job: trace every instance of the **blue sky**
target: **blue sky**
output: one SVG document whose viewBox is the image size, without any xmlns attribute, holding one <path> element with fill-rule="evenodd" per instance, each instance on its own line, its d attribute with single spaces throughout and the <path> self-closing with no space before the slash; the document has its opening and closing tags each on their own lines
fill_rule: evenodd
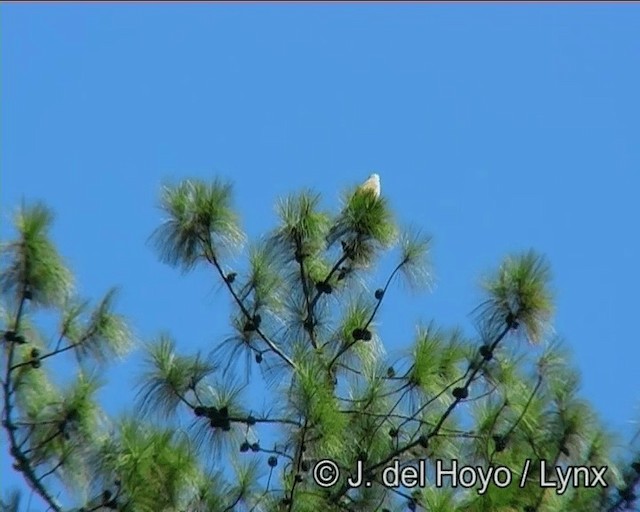
<svg viewBox="0 0 640 512">
<path fill-rule="evenodd" d="M 118 309 L 130 317 L 138 337 L 147 340 L 165 329 L 177 335 L 183 350 L 212 346 L 228 333 L 226 313 L 215 305 L 229 303 L 209 274 L 201 272 L 185 277 L 160 263 L 145 242 L 162 217 L 156 207 L 161 182 L 189 177 L 225 177 L 235 182 L 236 204 L 250 237 L 273 227 L 276 198 L 308 186 L 322 192 L 326 207 L 336 207 L 340 190 L 363 180 L 374 170 L 381 174 L 383 192 L 401 220 L 421 227 L 434 236 L 433 261 L 436 284 L 431 294 L 408 296 L 398 289 L 384 305 L 381 320 L 389 352 L 408 346 L 416 321 L 433 319 L 445 326 L 462 325 L 471 335 L 469 313 L 479 303 L 478 280 L 511 252 L 534 248 L 548 256 L 553 269 L 557 311 L 554 329 L 565 339 L 583 376 L 583 395 L 592 401 L 608 426 L 628 433 L 639 416 L 640 394 L 637 382 L 640 341 L 634 331 L 639 287 L 637 220 L 640 216 L 640 5 L 462 5 L 430 4 L 295 5 L 5 4 L 1 6 L 1 72 L 0 235 L 10 236 L 9 216 L 22 199 L 44 200 L 58 215 L 52 236 L 76 274 L 81 295 L 96 298 L 114 284 L 122 287 Z M 132 383 L 132 362 L 115 371 L 103 396 L 108 411 L 126 407 Z M 19 479 L 11 470 L 2 436 L 2 491 Z"/>
</svg>

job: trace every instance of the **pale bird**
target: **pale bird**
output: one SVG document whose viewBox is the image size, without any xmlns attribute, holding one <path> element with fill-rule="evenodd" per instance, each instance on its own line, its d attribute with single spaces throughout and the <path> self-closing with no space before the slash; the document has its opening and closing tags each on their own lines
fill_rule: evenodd
<svg viewBox="0 0 640 512">
<path fill-rule="evenodd" d="M 369 177 L 358 189 L 363 192 L 370 191 L 376 199 L 380 196 L 381 187 L 380 184 L 380 176 L 376 173 L 372 173 Z"/>
</svg>

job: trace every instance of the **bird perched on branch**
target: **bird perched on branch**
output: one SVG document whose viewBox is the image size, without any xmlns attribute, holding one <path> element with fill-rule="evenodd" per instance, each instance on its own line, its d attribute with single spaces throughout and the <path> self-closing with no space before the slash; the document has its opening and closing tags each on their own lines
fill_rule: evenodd
<svg viewBox="0 0 640 512">
<path fill-rule="evenodd" d="M 361 216 L 364 211 L 376 204 L 380 196 L 381 187 L 380 184 L 380 176 L 376 173 L 372 173 L 368 179 L 355 189 L 350 189 L 350 195 L 346 199 L 346 203 L 340 216 L 337 223 L 331 228 L 327 236 L 327 244 L 330 246 L 343 237 L 353 229 L 354 215 L 357 217 Z M 357 198 L 372 198 L 374 201 L 365 201 L 363 205 L 359 200 L 353 201 Z M 346 242 L 345 240 L 341 240 L 344 251 Z"/>
<path fill-rule="evenodd" d="M 369 177 L 359 188 L 358 191 L 363 192 L 368 192 L 373 194 L 374 198 L 379 198 L 381 189 L 379 175 L 376 173 L 372 173 Z"/>
</svg>

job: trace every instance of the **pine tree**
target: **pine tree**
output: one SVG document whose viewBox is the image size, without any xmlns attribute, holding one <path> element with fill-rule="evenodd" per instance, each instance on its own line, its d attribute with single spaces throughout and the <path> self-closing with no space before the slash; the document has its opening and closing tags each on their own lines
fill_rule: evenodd
<svg viewBox="0 0 640 512">
<path fill-rule="evenodd" d="M 184 272 L 203 267 L 214 275 L 233 306 L 230 324 L 234 334 L 207 353 L 189 353 L 168 333 L 146 344 L 145 366 L 140 372 L 136 401 L 122 417 L 109 418 L 101 409 L 96 394 L 104 383 L 96 375 L 135 344 L 127 322 L 114 308 L 115 289 L 93 305 L 75 295 L 72 276 L 49 237 L 53 214 L 42 204 L 21 207 L 16 219 L 17 238 L 2 246 L 2 359 L 3 425 L 14 467 L 50 510 L 119 511 L 389 511 L 394 510 L 536 512 L 633 510 L 640 476 L 640 452 L 635 438 L 627 454 L 614 460 L 613 441 L 588 403 L 579 396 L 579 379 L 561 343 L 553 338 L 549 265 L 534 251 L 508 256 L 484 284 L 485 299 L 475 311 L 475 330 L 471 335 L 430 322 L 418 325 L 409 356 L 398 359 L 388 357 L 376 328 L 384 301 L 393 301 L 392 284 L 399 279 L 417 289 L 430 286 L 430 238 L 417 231 L 400 229 L 384 196 L 358 189 L 347 190 L 339 212 L 324 212 L 319 195 L 307 190 L 279 201 L 277 228 L 247 246 L 232 204 L 232 187 L 226 182 L 189 180 L 163 188 L 160 205 L 166 217 L 151 239 L 162 261 Z M 582 486 L 569 485 L 563 495 L 539 483 L 555 481 L 555 467 L 567 472 L 570 467 L 590 468 L 580 474 Z M 270 407 L 260 410 L 264 398 L 243 392 L 241 373 L 253 367 L 250 378 L 259 380 Z M 394 463 L 408 479 L 413 466 L 426 477 L 426 485 L 392 485 Z M 386 254 L 397 259 L 386 280 L 371 288 L 372 271 Z M 57 313 L 59 330 L 47 333 L 37 322 L 42 311 Z M 11 495 L 1 510 L 18 510 L 19 496 Z M 456 463 L 462 483 L 454 487 L 448 472 Z M 360 474 L 367 483 L 353 488 L 346 479 Z M 492 476 L 488 485 L 471 479 L 479 474 Z M 232 268 L 233 254 L 243 256 L 244 263 Z M 604 487 L 595 476 L 605 465 Z M 65 354 L 73 354 L 72 364 L 58 362 Z M 60 371 L 73 376 L 61 385 Z M 322 483 L 336 469 L 336 481 Z M 178 420 L 188 421 L 189 429 L 178 428 Z M 584 477 L 599 485 L 584 487 Z"/>
</svg>

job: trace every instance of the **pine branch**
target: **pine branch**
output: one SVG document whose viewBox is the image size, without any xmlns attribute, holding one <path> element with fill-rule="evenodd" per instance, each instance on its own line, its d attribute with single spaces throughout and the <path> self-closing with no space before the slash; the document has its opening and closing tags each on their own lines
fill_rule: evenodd
<svg viewBox="0 0 640 512">
<path fill-rule="evenodd" d="M 26 453 L 22 451 L 21 447 L 18 443 L 15 433 L 17 428 L 13 421 L 12 413 L 13 407 L 11 397 L 14 391 L 12 388 L 12 373 L 14 370 L 15 342 L 11 340 L 8 351 L 7 364 L 3 388 L 4 408 L 4 417 L 3 426 L 8 435 L 11 453 L 16 462 L 16 468 L 25 475 L 27 481 L 35 492 L 43 499 L 54 512 L 61 512 L 62 508 L 48 491 L 42 482 L 42 477 L 37 476 Z M 28 285 L 24 283 L 15 319 L 13 332 L 19 333 L 24 308 L 27 298 Z"/>
<path fill-rule="evenodd" d="M 543 382 L 543 378 L 542 374 L 538 374 L 536 383 L 522 411 L 516 420 L 506 432 L 505 434 L 501 435 L 502 442 L 506 444 L 517 427 L 525 415 L 533 400 L 540 388 Z M 506 401 L 495 416 L 490 432 L 492 432 L 498 417 L 501 412 L 507 405 Z M 494 456 L 496 452 L 495 446 L 489 458 L 489 464 L 492 464 Z"/>
<path fill-rule="evenodd" d="M 395 450 L 380 461 L 366 468 L 365 473 L 373 471 L 385 465 L 395 458 L 424 443 L 425 440 L 421 437 L 408 443 L 402 447 Z M 457 396 L 440 418 L 436 425 L 426 436 L 426 441 L 438 435 L 439 431 L 456 407 L 463 399 L 459 396 Z M 492 353 L 509 331 L 514 328 L 515 319 L 508 319 L 505 327 L 490 346 L 490 350 Z M 487 362 L 484 358 L 470 373 L 462 389 L 467 389 L 470 384 L 478 373 Z M 337 493 L 333 495 L 332 501 L 337 501 L 344 493 L 348 491 L 348 486 L 346 483 Z"/>
<path fill-rule="evenodd" d="M 382 292 L 377 300 L 376 305 L 369 318 L 362 328 L 363 330 L 367 329 L 373 320 L 383 300 L 387 290 L 392 280 L 396 274 L 402 267 L 403 263 L 397 265 L 388 278 Z M 339 358 L 346 352 L 349 350 L 360 340 L 354 339 L 342 347 L 330 361 L 328 367 L 328 371 L 330 371 Z"/>
<path fill-rule="evenodd" d="M 244 303 L 237 294 L 233 288 L 232 284 L 227 280 L 225 274 L 216 257 L 210 240 L 200 239 L 205 245 L 205 257 L 209 263 L 213 265 L 234 299 L 240 309 L 247 320 L 252 320 L 252 316 Z M 269 347 L 276 354 L 289 366 L 295 370 L 296 366 L 290 358 L 270 340 L 260 328 L 256 325 L 256 332 L 260 337 Z"/>
<path fill-rule="evenodd" d="M 624 488 L 618 490 L 619 496 L 607 510 L 607 512 L 614 512 L 625 509 L 620 507 L 624 507 L 626 509 L 631 510 L 632 503 L 636 497 L 634 491 L 636 487 L 640 486 L 640 472 L 636 469 L 634 478 L 630 480 Z M 640 460 L 634 464 L 640 466 Z"/>
<path fill-rule="evenodd" d="M 312 345 L 314 349 L 318 348 L 317 342 L 315 336 L 315 329 L 314 313 L 311 301 L 308 283 L 304 265 L 304 260 L 305 256 L 302 252 L 302 245 L 299 236 L 295 236 L 296 250 L 295 258 L 298 263 L 300 279 L 302 286 L 307 313 L 307 317 L 304 323 L 305 325 L 305 329 L 308 333 Z"/>
<path fill-rule="evenodd" d="M 343 250 L 343 253 L 339 259 L 338 259 L 325 278 L 324 282 L 329 282 L 333 276 L 339 269 L 343 263 L 347 260 L 349 256 L 349 252 L 347 250 Z M 318 290 L 311 301 L 311 310 L 313 311 L 322 293 Z"/>
<path fill-rule="evenodd" d="M 300 473 L 303 454 L 304 452 L 305 437 L 307 432 L 308 426 L 308 418 L 305 418 L 304 426 L 302 426 L 300 438 L 297 449 L 297 454 L 295 462 L 295 471 L 292 486 L 290 493 L 289 498 L 288 512 L 292 511 L 294 504 L 294 496 L 297 485 L 301 481 L 299 473 Z"/>
</svg>

